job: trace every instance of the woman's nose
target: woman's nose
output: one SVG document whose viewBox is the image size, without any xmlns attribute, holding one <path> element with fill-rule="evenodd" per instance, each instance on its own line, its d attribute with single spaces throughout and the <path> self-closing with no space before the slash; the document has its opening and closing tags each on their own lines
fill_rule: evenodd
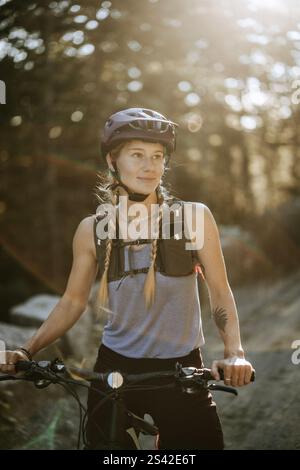
<svg viewBox="0 0 300 470">
<path fill-rule="evenodd" d="M 146 169 L 154 169 L 155 167 L 154 162 L 152 158 L 144 158 L 143 164 L 143 168 Z"/>
</svg>

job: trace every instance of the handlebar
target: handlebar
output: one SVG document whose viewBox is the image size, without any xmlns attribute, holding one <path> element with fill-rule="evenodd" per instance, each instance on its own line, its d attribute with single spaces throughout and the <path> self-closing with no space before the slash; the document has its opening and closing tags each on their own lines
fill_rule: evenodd
<svg viewBox="0 0 300 470">
<path fill-rule="evenodd" d="M 208 382 L 215 380 L 211 373 L 211 370 L 206 368 L 200 369 L 193 367 L 183 367 L 180 363 L 176 362 L 175 370 L 171 370 L 133 374 L 129 374 L 117 371 L 113 371 L 102 373 L 96 372 L 86 369 L 81 369 L 71 366 L 66 367 L 64 363 L 56 359 L 55 361 L 18 361 L 15 366 L 17 373 L 21 371 L 25 372 L 25 379 L 37 382 L 41 380 L 46 380 L 51 383 L 55 383 L 62 378 L 63 374 L 69 373 L 72 377 L 76 376 L 90 382 L 95 381 L 105 383 L 110 389 L 119 389 L 124 385 L 128 386 L 144 382 L 153 379 L 166 378 L 175 379 L 175 382 L 180 383 L 188 394 L 189 387 L 198 385 L 211 390 L 219 390 L 235 394 L 237 395 L 237 391 L 231 387 L 221 385 L 213 384 L 208 385 Z M 218 369 L 222 381 L 224 379 L 223 369 Z M 251 381 L 255 381 L 255 373 L 253 370 Z"/>
<path fill-rule="evenodd" d="M 71 389 L 70 385 L 76 385 L 88 388 L 90 387 L 102 396 L 102 405 L 106 403 L 106 399 L 116 399 L 121 396 L 120 393 L 132 390 L 147 390 L 180 387 L 183 393 L 194 394 L 198 393 L 202 390 L 217 390 L 238 395 L 236 388 L 214 383 L 207 383 L 215 380 L 211 373 L 211 369 L 198 369 L 194 367 L 184 367 L 177 361 L 174 370 L 170 370 L 137 374 L 129 374 L 117 371 L 112 371 L 101 373 L 86 369 L 82 369 L 65 365 L 62 361 L 56 359 L 53 361 L 18 361 L 15 365 L 16 372 L 25 372 L 21 375 L 0 375 L 0 381 L 7 380 L 23 380 L 33 382 L 37 388 L 44 388 L 53 383 L 62 385 L 76 400 L 79 406 L 80 418 L 77 446 L 77 450 L 80 448 L 81 434 L 86 445 L 85 428 L 85 424 L 87 415 L 87 411 L 82 404 L 75 390 Z M 157 435 L 158 428 L 126 409 L 127 416 L 129 416 L 133 426 L 144 434 Z M 153 379 L 160 379 L 163 378 L 170 378 L 167 385 L 160 383 L 153 383 Z M 105 384 L 108 392 L 99 389 L 94 386 L 98 382 Z M 223 372 L 220 368 L 219 373 L 222 381 L 224 379 Z M 255 381 L 255 372 L 253 371 L 251 381 Z M 82 409 L 85 413 L 82 419 Z M 86 381 L 92 382 L 90 386 Z M 77 377 L 80 379 L 73 379 Z"/>
</svg>

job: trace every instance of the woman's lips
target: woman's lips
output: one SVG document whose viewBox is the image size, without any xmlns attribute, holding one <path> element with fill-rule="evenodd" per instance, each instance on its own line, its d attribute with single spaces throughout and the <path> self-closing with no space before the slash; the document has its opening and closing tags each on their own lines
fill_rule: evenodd
<svg viewBox="0 0 300 470">
<path fill-rule="evenodd" d="M 136 179 L 140 179 L 144 181 L 153 181 L 157 178 L 143 178 L 140 177 Z"/>
</svg>

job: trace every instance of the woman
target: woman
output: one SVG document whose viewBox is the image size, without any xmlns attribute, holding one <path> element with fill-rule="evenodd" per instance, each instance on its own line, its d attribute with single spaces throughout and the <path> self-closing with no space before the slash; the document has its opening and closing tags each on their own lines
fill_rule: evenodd
<svg viewBox="0 0 300 470">
<path fill-rule="evenodd" d="M 62 335 L 76 322 L 85 309 L 91 288 L 99 268 L 101 277 L 98 297 L 102 313 L 106 311 L 107 317 L 95 367 L 96 371 L 118 370 L 131 373 L 174 369 L 177 361 L 184 366 L 203 367 L 200 348 L 204 344 L 197 284 L 197 272 L 204 272 L 209 291 L 212 312 L 224 344 L 224 359 L 213 361 L 212 370 L 215 379 L 219 381 L 218 367 L 224 370 L 225 384 L 235 386 L 248 385 L 253 368 L 245 358 L 240 338 L 237 312 L 234 300 L 227 278 L 217 227 L 210 210 L 204 204 L 196 203 L 203 216 L 202 224 L 195 229 L 203 232 L 204 244 L 188 251 L 185 244 L 190 237 L 178 235 L 174 216 L 165 224 L 165 210 L 176 201 L 182 217 L 180 228 L 184 227 L 186 205 L 169 194 L 161 183 L 169 159 L 175 149 L 176 124 L 154 110 L 131 108 L 113 114 L 106 122 L 102 136 L 102 153 L 107 162 L 109 173 L 99 187 L 100 210 L 96 215 L 85 218 L 79 225 L 73 240 L 73 264 L 64 295 L 37 333 L 22 348 L 7 352 L 5 365 L 0 366 L 2 372 L 13 372 L 15 362 L 20 359 L 28 359 Z M 158 449 L 223 449 L 223 436 L 221 426 L 211 395 L 206 391 L 196 395 L 162 389 L 158 391 L 132 392 L 125 397 L 126 405 L 132 412 L 142 417 L 146 412 L 152 416 L 159 430 Z M 88 423 L 87 428 L 88 448 L 95 449 L 105 445 L 111 414 L 109 401 L 105 407 L 100 406 L 99 394 L 90 389 L 88 400 Z M 124 449 L 132 447 L 131 437 L 125 431 L 122 438 Z M 129 219 L 137 205 L 143 215 Z M 173 227 L 171 233 L 164 237 L 163 224 Z M 143 227 L 143 236 L 136 236 L 138 225 Z M 188 224 L 188 235 L 193 225 Z"/>
</svg>

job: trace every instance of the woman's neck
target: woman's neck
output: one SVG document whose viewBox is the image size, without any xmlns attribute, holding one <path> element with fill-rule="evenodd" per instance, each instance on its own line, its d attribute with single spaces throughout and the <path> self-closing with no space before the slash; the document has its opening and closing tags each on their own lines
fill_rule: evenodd
<svg viewBox="0 0 300 470">
<path fill-rule="evenodd" d="M 157 204 L 158 202 L 156 191 L 154 191 L 148 195 L 144 201 L 138 201 L 140 202 L 130 200 L 128 197 L 128 194 L 124 188 L 120 187 L 120 191 L 119 192 L 120 196 L 124 196 L 128 198 L 126 202 L 128 210 L 131 206 L 136 204 L 145 206 L 149 215 L 151 212 L 151 204 Z"/>
</svg>

